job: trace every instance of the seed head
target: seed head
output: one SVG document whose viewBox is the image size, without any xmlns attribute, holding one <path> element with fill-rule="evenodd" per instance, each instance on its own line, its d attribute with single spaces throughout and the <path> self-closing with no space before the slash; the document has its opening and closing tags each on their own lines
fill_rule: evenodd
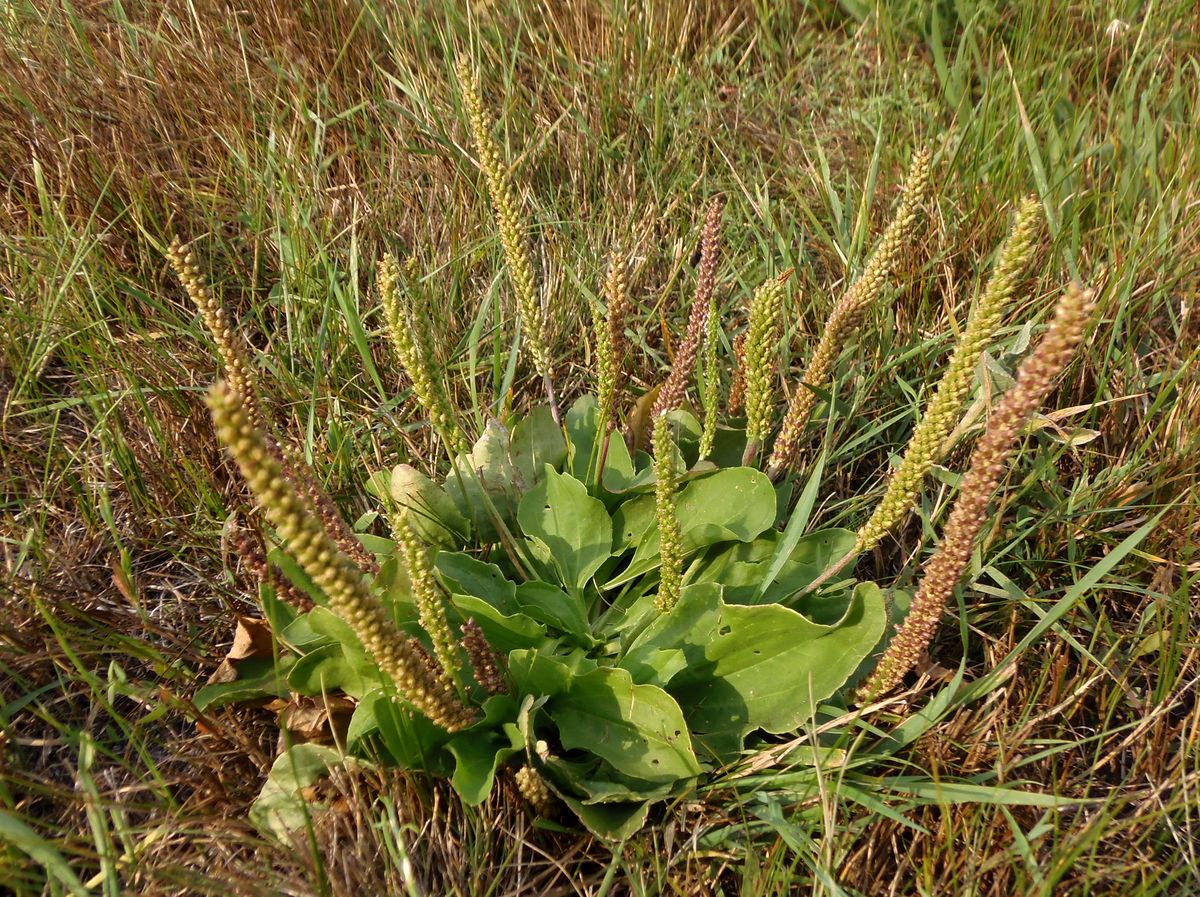
<svg viewBox="0 0 1200 897">
<path fill-rule="evenodd" d="M 816 403 L 816 390 L 824 386 L 845 343 L 858 328 L 866 314 L 881 295 L 891 272 L 912 242 L 920 209 L 928 195 L 931 181 L 930 152 L 922 149 L 914 155 L 906 177 L 898 209 L 863 271 L 833 309 L 800 383 L 794 390 L 768 465 L 768 472 L 773 480 L 777 480 L 798 461 L 801 435 Z"/>
<path fill-rule="evenodd" d="M 457 645 L 449 626 L 443 601 L 433 574 L 426 548 L 414 533 L 407 519 L 407 511 L 402 511 L 395 522 L 394 534 L 397 538 L 409 576 L 413 597 L 417 607 L 419 622 L 432 641 L 435 657 L 440 667 L 439 673 L 445 687 L 451 691 L 455 690 L 461 668 L 461 662 Z"/>
<path fill-rule="evenodd" d="M 403 636 L 396 630 L 388 612 L 369 589 L 359 568 L 337 547 L 282 468 L 264 433 L 254 424 L 241 396 L 226 383 L 218 383 L 210 390 L 208 402 L 219 438 L 228 448 L 253 494 L 257 497 L 288 551 L 328 598 L 330 608 L 344 619 L 374 658 L 382 671 L 392 679 L 401 695 L 435 723 L 453 732 L 474 722 L 474 715 L 443 682 L 431 676 Z"/>
<path fill-rule="evenodd" d="M 519 791 L 525 799 L 539 816 L 546 817 L 553 817 L 556 813 L 557 803 L 554 796 L 540 774 L 531 766 L 526 765 L 517 770 L 514 777 Z"/>
<path fill-rule="evenodd" d="M 1034 254 L 1040 216 L 1038 203 L 1032 196 L 1024 201 L 1018 211 L 1013 228 L 1001 251 L 995 268 L 967 323 L 937 389 L 910 440 L 901 463 L 892 475 L 882 500 L 859 532 L 852 554 L 858 554 L 873 547 L 908 513 L 927 472 L 936 461 L 943 444 L 961 416 L 972 385 L 975 368 L 985 348 L 993 339 L 1003 314 Z"/>
<path fill-rule="evenodd" d="M 467 653 L 475 679 L 489 695 L 507 694 L 510 690 L 505 674 L 506 666 L 505 658 L 488 643 L 481 627 L 472 619 L 468 619 L 462 626 L 463 646 Z"/>
<path fill-rule="evenodd" d="M 710 200 L 701 237 L 701 253 L 696 289 L 685 334 L 674 357 L 671 370 L 661 387 L 653 407 L 652 416 L 657 417 L 679 407 L 693 374 L 701 340 L 706 330 L 706 322 L 713 303 L 720 246 L 720 221 L 725 199 L 721 195 Z"/>
<path fill-rule="evenodd" d="M 479 82 L 465 57 L 459 60 L 456 72 L 476 148 L 480 167 L 484 175 L 523 327 L 525 341 L 537 373 L 544 378 L 549 376 L 550 358 L 545 336 L 546 322 L 542 307 L 538 300 L 533 268 L 525 236 L 526 228 L 520 216 L 510 173 L 492 136 L 492 124 L 484 109 Z"/>
<path fill-rule="evenodd" d="M 661 614 L 668 612 L 678 600 L 682 586 L 683 554 L 682 540 L 675 496 L 677 477 L 674 463 L 675 443 L 671 433 L 671 425 L 665 414 L 654 419 L 653 437 L 654 465 L 656 480 L 655 495 L 656 515 L 660 540 L 660 555 L 661 561 L 660 582 L 656 605 Z"/>
<path fill-rule="evenodd" d="M 744 359 L 747 424 L 748 456 L 756 452 L 758 447 L 770 434 L 774 406 L 773 391 L 776 370 L 785 285 L 793 272 L 789 270 L 781 275 L 767 281 L 757 289 L 751 301 Z M 747 464 L 753 459 L 748 457 Z"/>
<path fill-rule="evenodd" d="M 603 287 L 605 306 L 603 312 L 593 307 L 593 325 L 598 365 L 598 432 L 602 437 L 616 427 L 617 398 L 624 365 L 626 346 L 624 331 L 631 309 L 628 285 L 626 260 L 615 252 L 610 254 L 608 268 Z"/>
<path fill-rule="evenodd" d="M 1063 370 L 1081 339 L 1093 309 L 1091 294 L 1072 283 L 1057 304 L 1053 320 L 1034 352 L 1020 366 L 1016 382 L 996 407 L 983 434 L 972 453 L 970 465 L 944 529 L 941 545 L 925 564 L 918 589 L 908 613 L 870 678 L 858 689 L 859 702 L 867 702 L 892 689 L 917 662 L 933 638 L 947 602 L 968 563 L 975 539 L 986 519 L 988 504 L 1006 469 L 1006 463 L 1026 424 L 1048 393 L 1057 375 Z"/>
<path fill-rule="evenodd" d="M 245 408 L 255 426 L 263 428 L 265 420 L 262 413 L 255 376 L 223 305 L 214 297 L 196 263 L 194 253 L 185 247 L 176 236 L 166 252 L 171 265 L 189 297 L 200 312 L 205 324 L 217 345 L 225 371 L 225 377 L 229 387 L 241 396 Z"/>
<path fill-rule="evenodd" d="M 715 293 L 711 300 L 706 322 L 702 361 L 703 375 L 703 386 L 701 394 L 701 403 L 703 411 L 703 425 L 699 448 L 699 454 L 701 458 L 711 455 L 714 447 L 719 409 L 720 380 L 719 361 L 719 351 L 721 328 Z"/>
<path fill-rule="evenodd" d="M 401 284 L 402 274 L 393 256 L 385 255 L 378 265 L 378 286 L 391 340 L 396 356 L 412 384 L 418 402 L 453 457 L 467 451 L 467 443 L 458 425 L 444 381 L 436 372 L 429 323 L 430 317 L 425 310 L 415 311 Z"/>
</svg>

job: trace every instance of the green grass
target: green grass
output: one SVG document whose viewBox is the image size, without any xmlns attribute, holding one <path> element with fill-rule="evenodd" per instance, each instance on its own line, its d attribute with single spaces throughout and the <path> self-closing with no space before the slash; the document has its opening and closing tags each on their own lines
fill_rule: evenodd
<svg viewBox="0 0 1200 897">
<path fill-rule="evenodd" d="M 15 893 L 220 893 L 909 894 L 1200 894 L 1195 797 L 1200 771 L 1197 467 L 1200 411 L 1200 21 L 1193 3 L 807 3 L 789 11 L 764 3 L 666 3 L 635 13 L 616 3 L 466 4 L 253 4 L 238 12 L 211 1 L 155 4 L 0 3 L 0 343 L 0 537 L 8 580 L 0 597 L 0 881 Z M 459 404 L 481 421 L 499 404 L 536 402 L 540 383 L 515 355 L 514 314 L 451 72 L 457 52 L 473 54 L 532 223 L 536 265 L 549 289 L 558 390 L 567 401 L 588 387 L 587 305 L 614 246 L 634 256 L 634 362 L 627 399 L 658 382 L 685 315 L 696 230 L 708 195 L 727 193 L 721 297 L 729 319 L 766 275 L 796 267 L 787 327 L 796 377 L 844 280 L 864 262 L 912 149 L 931 144 L 938 168 L 934 223 L 891 298 L 841 364 L 816 521 L 855 526 L 865 519 L 963 320 L 1020 196 L 1036 192 L 1048 218 L 1048 240 L 995 356 L 1001 372 L 1070 276 L 1097 287 L 1102 323 L 1052 401 L 1067 414 L 1032 438 L 1003 491 L 981 558 L 931 654 L 934 663 L 985 685 L 963 702 L 937 674 L 911 701 L 866 718 L 840 760 L 813 767 L 806 739 L 675 807 L 616 856 L 584 837 L 534 827 L 511 794 L 465 809 L 443 788 L 395 774 L 343 777 L 329 786 L 341 808 L 293 851 L 262 841 L 243 819 L 275 752 L 274 714 L 247 707 L 198 721 L 187 700 L 225 654 L 237 613 L 255 614 L 253 597 L 222 551 L 221 531 L 240 491 L 213 438 L 201 396 L 218 371 L 211 341 L 164 263 L 171 235 L 189 239 L 257 354 L 272 416 L 304 449 L 350 521 L 371 508 L 361 487 L 370 472 L 405 459 L 431 463 L 435 447 L 387 351 L 371 272 L 384 249 L 417 256 L 427 277 Z M 928 482 L 919 512 L 859 572 L 909 582 L 943 520 L 961 453 Z M 900 715 L 929 707 L 928 718 L 887 743 Z M 1151 520 L 1158 521 L 1128 554 L 1112 554 Z M 1118 556 L 1087 593 L 1072 587 Z M 1065 444 L 1077 427 L 1097 434 L 1083 445 Z"/>
</svg>

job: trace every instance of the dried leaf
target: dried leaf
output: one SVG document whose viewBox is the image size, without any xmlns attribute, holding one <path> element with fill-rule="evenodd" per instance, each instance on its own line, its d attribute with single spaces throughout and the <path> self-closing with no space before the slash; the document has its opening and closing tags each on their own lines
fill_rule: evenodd
<svg viewBox="0 0 1200 897">
<path fill-rule="evenodd" d="M 339 695 L 330 695 L 323 698 L 298 696 L 280 709 L 280 726 L 292 735 L 293 741 L 331 744 L 337 741 L 344 742 L 347 729 L 357 702 L 347 697 Z"/>
<path fill-rule="evenodd" d="M 237 681 L 239 674 L 235 662 L 252 658 L 273 656 L 273 641 L 269 623 L 262 619 L 237 616 L 233 644 L 226 656 L 205 683 L 211 685 Z"/>
</svg>

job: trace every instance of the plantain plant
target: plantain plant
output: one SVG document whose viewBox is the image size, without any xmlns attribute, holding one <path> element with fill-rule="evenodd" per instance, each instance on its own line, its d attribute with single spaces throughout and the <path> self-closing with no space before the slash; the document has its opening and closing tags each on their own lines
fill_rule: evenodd
<svg viewBox="0 0 1200 897">
<path fill-rule="evenodd" d="M 300 744 L 278 762 L 254 814 L 266 827 L 286 828 L 295 794 L 327 765 L 348 756 L 383 762 L 447 778 L 465 801 L 478 804 L 508 774 L 538 813 L 565 808 L 596 834 L 619 840 L 642 826 L 653 803 L 679 797 L 768 738 L 806 725 L 821 712 L 875 700 L 895 688 L 924 652 L 969 558 L 989 502 L 1021 433 L 1083 335 L 1092 308 L 1089 294 L 1074 286 L 1064 292 L 1047 333 L 1024 364 L 976 447 L 937 552 L 927 562 L 914 596 L 852 577 L 852 563 L 903 519 L 968 401 L 971 376 L 1034 255 L 1038 206 L 1026 201 L 901 465 L 862 531 L 809 528 L 810 511 L 821 488 L 821 465 L 803 462 L 804 433 L 848 340 L 857 331 L 916 235 L 931 183 L 930 156 L 915 154 L 895 216 L 863 270 L 836 306 L 803 376 L 787 397 L 774 395 L 789 271 L 753 291 L 734 373 L 749 420 L 719 413 L 717 290 L 722 202 L 708 204 L 689 326 L 663 384 L 638 402 L 651 420 L 621 419 L 625 324 L 633 312 L 625 262 L 614 253 L 592 318 L 599 369 L 595 388 L 560 413 L 535 278 L 509 172 L 502 167 L 472 72 L 463 64 L 458 71 L 482 170 L 492 198 L 531 363 L 545 385 L 549 403 L 469 434 L 432 352 L 421 290 L 412 268 L 385 257 L 376 282 L 394 350 L 449 457 L 440 472 L 404 465 L 372 475 L 368 485 L 390 527 L 390 537 L 364 533 L 349 547 L 345 523 L 330 518 L 329 503 L 267 427 L 251 366 L 188 254 L 176 244 L 170 257 L 211 327 L 229 374 L 209 395 L 214 422 L 265 517 L 273 550 L 256 568 L 280 571 L 260 593 L 280 654 L 260 678 L 209 686 L 195 698 L 202 708 L 263 693 L 347 697 L 355 706 L 339 750 Z M 703 424 L 684 405 L 701 360 Z"/>
</svg>

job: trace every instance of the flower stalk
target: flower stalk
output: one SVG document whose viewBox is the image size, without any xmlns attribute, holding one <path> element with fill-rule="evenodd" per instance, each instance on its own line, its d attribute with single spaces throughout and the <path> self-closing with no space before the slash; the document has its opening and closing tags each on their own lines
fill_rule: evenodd
<svg viewBox="0 0 1200 897">
<path fill-rule="evenodd" d="M 525 343 L 537 374 L 542 377 L 555 422 L 561 420 L 552 382 L 550 355 L 546 340 L 546 316 L 537 295 L 537 287 L 526 235 L 526 227 L 521 218 L 510 173 L 492 133 L 492 123 L 484 108 L 479 81 L 467 60 L 463 57 L 457 64 L 456 72 L 476 150 L 491 201 L 523 330 Z"/>
<path fill-rule="evenodd" d="M 677 449 L 671 431 L 671 424 L 666 415 L 660 415 L 654 419 L 653 437 L 656 516 L 660 541 L 660 583 L 655 605 L 661 614 L 671 610 L 677 602 L 681 591 L 683 567 L 683 547 L 675 495 L 678 479 L 674 460 Z"/>
<path fill-rule="evenodd" d="M 695 292 L 684 337 L 676 351 L 668 377 L 662 384 L 653 406 L 652 417 L 656 418 L 679 407 L 691 379 L 713 301 L 720 250 L 720 224 L 724 203 L 723 196 L 715 196 L 709 203 L 701 237 L 701 254 Z"/>
<path fill-rule="evenodd" d="M 778 481 L 799 460 L 800 438 L 816 404 L 816 391 L 826 384 L 845 343 L 857 330 L 868 311 L 882 294 L 892 271 L 913 240 L 920 209 L 929 194 L 931 182 L 931 157 L 928 150 L 920 150 L 913 156 L 904 184 L 898 209 L 863 271 L 832 310 L 817 346 L 799 383 L 794 390 L 766 469 L 772 481 Z"/>
<path fill-rule="evenodd" d="M 256 427 L 266 430 L 265 419 L 261 409 L 257 381 L 224 307 L 213 295 L 197 265 L 194 253 L 185 247 L 179 237 L 175 237 L 167 250 L 168 259 L 189 298 L 198 309 L 217 346 L 223 364 L 227 385 L 240 396 L 247 413 Z"/>
<path fill-rule="evenodd" d="M 615 429 L 619 390 L 626 352 L 625 327 L 632 309 L 627 276 L 627 261 L 615 252 L 610 254 L 608 268 L 603 286 L 605 304 L 603 312 L 593 306 L 593 324 L 597 358 L 598 380 L 598 431 L 604 439 Z"/>
<path fill-rule="evenodd" d="M 742 364 L 745 374 L 745 402 L 747 417 L 747 443 L 742 461 L 744 467 L 753 464 L 760 447 L 770 434 L 774 404 L 773 389 L 776 372 L 785 287 L 794 270 L 790 269 L 758 286 L 751 300 L 749 312 L 749 322 Z"/>
<path fill-rule="evenodd" d="M 719 410 L 720 387 L 719 350 L 721 328 L 715 294 L 711 299 L 706 324 L 702 359 L 703 381 L 701 395 L 701 404 L 703 412 L 703 424 L 699 447 L 699 457 L 704 458 L 710 456 L 714 448 Z"/>
<path fill-rule="evenodd" d="M 373 556 L 363 548 L 327 493 L 317 482 L 311 469 L 295 450 L 274 438 L 262 409 L 257 381 L 243 349 L 238 343 L 224 307 L 213 295 L 195 262 L 194 252 L 185 249 L 177 236 L 168 249 L 168 258 L 186 292 L 198 309 L 217 345 L 225 372 L 227 385 L 239 396 L 254 426 L 264 433 L 269 450 L 273 452 L 285 475 L 292 480 L 299 492 L 336 542 L 340 550 L 354 560 L 362 570 L 373 573 L 378 569 Z"/>
<path fill-rule="evenodd" d="M 489 644 L 482 629 L 474 619 L 468 619 L 462 626 L 463 646 L 468 656 L 475 679 L 489 695 L 507 694 L 510 690 L 505 675 L 506 663 L 504 657 Z"/>
<path fill-rule="evenodd" d="M 418 655 L 396 630 L 386 609 L 370 591 L 360 569 L 337 546 L 284 471 L 264 432 L 255 424 L 240 393 L 224 382 L 214 385 L 209 394 L 208 403 L 219 438 L 226 445 L 246 481 L 292 556 L 329 599 L 330 608 L 348 623 L 384 673 L 391 678 L 401 695 L 431 720 L 449 731 L 463 729 L 474 721 L 475 715 L 444 682 L 427 671 Z"/>
<path fill-rule="evenodd" d="M 429 315 L 413 308 L 405 299 L 401 283 L 402 273 L 395 259 L 386 254 L 377 267 L 377 282 L 391 343 L 397 358 L 409 379 L 418 402 L 452 457 L 468 451 L 468 444 L 459 426 L 444 382 L 436 373 L 432 335 L 429 331 Z"/>
<path fill-rule="evenodd" d="M 915 666 L 933 638 L 947 602 L 967 566 L 977 536 L 986 519 L 988 505 L 1005 472 L 1006 463 L 1023 432 L 1024 426 L 1045 398 L 1058 374 L 1063 370 L 1081 340 L 1094 307 L 1091 294 L 1073 283 L 1057 303 L 1053 320 L 1034 352 L 1020 366 L 1015 385 L 1007 392 L 992 414 L 986 429 L 972 453 L 970 466 L 948 519 L 940 547 L 925 564 L 918 589 L 908 613 L 869 679 L 857 690 L 860 703 L 871 701 L 895 687 L 909 670 Z"/>
<path fill-rule="evenodd" d="M 731 416 L 740 414 L 744 410 L 745 400 L 746 376 L 745 348 L 747 335 L 743 332 L 733 339 L 733 374 L 727 404 L 727 411 Z"/>
<path fill-rule="evenodd" d="M 985 349 L 993 340 L 1004 312 L 1021 282 L 1035 253 L 1040 221 L 1040 207 L 1035 197 L 1027 197 L 1018 209 L 1012 229 L 1001 250 L 992 275 L 974 307 L 943 375 L 908 443 L 901 462 L 891 475 L 884 495 L 868 520 L 859 530 L 853 548 L 823 573 L 812 585 L 814 589 L 838 573 L 856 556 L 872 548 L 905 517 L 910 510 L 927 473 L 941 455 L 947 438 L 961 417 L 972 387 L 975 369 Z"/>
<path fill-rule="evenodd" d="M 426 548 L 413 531 L 407 519 L 408 510 L 398 513 L 394 529 L 409 577 L 413 596 L 418 612 L 418 622 L 430 637 L 440 677 L 448 690 L 453 691 L 457 688 L 458 677 L 462 667 L 457 644 L 451 632 L 442 598 L 433 573 Z"/>
</svg>

